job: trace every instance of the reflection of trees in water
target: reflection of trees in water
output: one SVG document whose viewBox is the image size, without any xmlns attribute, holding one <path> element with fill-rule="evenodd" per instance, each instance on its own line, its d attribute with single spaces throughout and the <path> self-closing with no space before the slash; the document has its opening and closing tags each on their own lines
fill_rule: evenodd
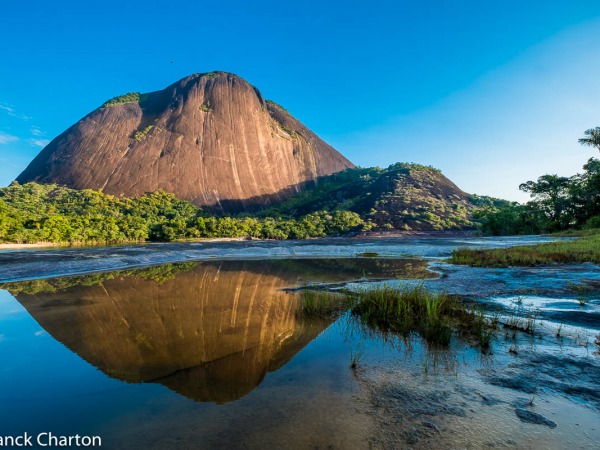
<svg viewBox="0 0 600 450">
<path fill-rule="evenodd" d="M 196 262 L 167 264 L 148 268 L 16 283 L 6 283 L 2 287 L 10 291 L 51 335 L 70 349 L 111 377 L 130 382 L 158 382 L 194 400 L 224 402 L 239 398 L 254 389 L 269 371 L 278 369 L 335 320 L 335 316 L 318 316 L 301 314 L 301 294 L 286 292 L 286 288 L 297 286 L 308 279 L 357 279 L 364 276 L 396 277 L 400 274 L 427 274 L 426 262 L 418 260 L 366 259 L 346 259 Z"/>
<path fill-rule="evenodd" d="M 243 270 L 256 273 L 275 273 L 293 282 L 300 280 L 311 281 L 347 281 L 363 277 L 378 278 L 433 278 L 438 275 L 429 271 L 427 261 L 414 258 L 397 259 L 387 258 L 324 258 L 320 259 L 299 259 L 248 261 L 224 261 L 171 263 L 138 269 L 133 269 L 84 275 L 3 283 L 0 284 L 0 289 L 5 289 L 16 295 L 21 293 L 34 294 L 55 292 L 77 286 L 90 286 L 99 285 L 109 280 L 126 277 L 134 277 L 152 280 L 161 284 L 191 270 L 199 264 L 211 266 L 219 266 L 221 270 L 228 271 Z"/>
<path fill-rule="evenodd" d="M 144 276 L 128 271 L 99 276 L 73 277 L 62 285 L 59 281 L 49 282 L 45 291 L 31 285 L 11 285 L 16 297 L 47 332 L 77 354 L 110 376 L 129 382 L 157 382 L 197 401 L 227 402 L 241 397 L 256 387 L 268 372 L 280 368 L 333 321 L 323 318 L 302 318 L 297 315 L 299 295 L 283 291 L 295 281 L 286 271 L 264 264 L 262 274 L 257 268 L 262 262 L 231 262 L 175 266 L 159 271 L 144 271 Z M 76 286 L 74 277 L 83 283 Z"/>
<path fill-rule="evenodd" d="M 160 284 L 175 278 L 181 273 L 187 272 L 196 266 L 198 262 L 187 262 L 185 263 L 172 263 L 140 269 L 132 269 L 119 271 L 98 273 L 86 275 L 46 279 L 41 279 L 16 282 L 11 282 L 0 284 L 0 289 L 6 289 L 14 295 L 21 293 L 30 294 L 48 293 L 55 292 L 77 286 L 95 286 L 116 278 L 129 277 L 137 277 L 152 280 Z"/>
<path fill-rule="evenodd" d="M 424 260 L 415 258 L 404 258 L 400 259 L 394 258 L 325 258 L 321 259 L 299 259 L 273 260 L 272 264 L 297 275 L 306 281 L 345 281 L 358 279 L 363 277 L 384 279 L 407 278 L 415 278 L 419 279 L 434 278 L 439 276 L 428 269 L 428 262 Z"/>
</svg>

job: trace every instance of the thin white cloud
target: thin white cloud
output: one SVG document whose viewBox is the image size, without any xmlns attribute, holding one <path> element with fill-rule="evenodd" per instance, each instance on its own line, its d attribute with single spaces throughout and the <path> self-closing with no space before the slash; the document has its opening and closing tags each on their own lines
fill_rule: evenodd
<svg viewBox="0 0 600 450">
<path fill-rule="evenodd" d="M 21 120 L 26 121 L 30 120 L 32 117 L 19 113 L 13 106 L 6 103 L 0 103 L 0 110 L 2 110 L 6 112 L 9 116 L 17 118 Z"/>
<path fill-rule="evenodd" d="M 17 136 L 11 135 L 0 131 L 0 144 L 6 144 L 11 142 L 18 141 L 19 139 Z"/>
<path fill-rule="evenodd" d="M 31 138 L 33 139 L 29 139 L 29 143 L 34 146 L 41 147 L 43 148 L 44 147 L 51 141 L 47 139 L 39 139 Z"/>
<path fill-rule="evenodd" d="M 42 131 L 39 127 L 35 126 L 34 126 L 30 128 L 30 132 L 35 136 L 42 136 L 46 134 L 46 133 Z"/>
</svg>

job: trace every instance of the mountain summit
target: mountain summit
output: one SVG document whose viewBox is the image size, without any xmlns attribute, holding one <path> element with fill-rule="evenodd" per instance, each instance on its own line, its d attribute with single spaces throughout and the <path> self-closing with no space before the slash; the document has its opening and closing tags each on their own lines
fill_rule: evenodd
<svg viewBox="0 0 600 450">
<path fill-rule="evenodd" d="M 278 202 L 301 190 L 307 183 L 319 177 L 354 167 L 352 163 L 322 140 L 279 105 L 264 99 L 257 89 L 238 76 L 223 71 L 191 75 L 160 91 L 145 94 L 133 93 L 116 97 L 89 114 L 49 143 L 18 177 L 17 182 L 55 183 L 77 189 L 97 189 L 109 194 L 132 197 L 162 189 L 199 206 L 223 212 L 238 212 Z"/>
</svg>

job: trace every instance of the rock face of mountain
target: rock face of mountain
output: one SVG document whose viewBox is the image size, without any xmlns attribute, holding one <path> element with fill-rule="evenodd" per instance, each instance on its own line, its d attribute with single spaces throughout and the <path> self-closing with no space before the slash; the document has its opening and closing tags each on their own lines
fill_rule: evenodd
<svg viewBox="0 0 600 450">
<path fill-rule="evenodd" d="M 231 212 L 243 211 L 278 202 L 301 190 L 311 180 L 353 167 L 352 163 L 318 137 L 280 106 L 264 99 L 258 90 L 240 77 L 223 71 L 188 76 L 163 90 L 146 94 L 131 93 L 111 100 L 85 117 L 49 143 L 16 180 L 22 182 L 55 183 L 77 189 L 97 189 L 109 194 L 132 197 L 162 189 L 197 205 L 218 211 Z"/>
</svg>

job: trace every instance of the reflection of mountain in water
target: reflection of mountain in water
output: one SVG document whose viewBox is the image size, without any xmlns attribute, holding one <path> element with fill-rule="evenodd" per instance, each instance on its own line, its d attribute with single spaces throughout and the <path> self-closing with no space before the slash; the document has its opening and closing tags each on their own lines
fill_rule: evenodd
<svg viewBox="0 0 600 450">
<path fill-rule="evenodd" d="M 157 381 L 182 394 L 198 401 L 227 402 L 238 398 L 249 392 L 260 383 L 268 371 L 276 369 L 288 360 L 327 326 L 328 322 L 300 321 L 296 316 L 298 297 L 280 290 L 293 284 L 295 280 L 272 273 L 245 270 L 248 265 L 260 266 L 260 262 L 225 262 L 220 264 L 202 264 L 161 283 L 151 279 L 128 276 L 105 280 L 93 286 L 72 286 L 60 291 L 33 294 L 19 293 L 17 298 L 46 331 L 80 356 L 109 375 L 125 381 Z"/>
<path fill-rule="evenodd" d="M 381 271 L 390 275 L 415 271 L 420 277 L 426 269 L 423 262 L 394 260 L 380 261 L 355 259 L 353 263 L 332 260 L 216 262 L 212 263 L 168 265 L 141 270 L 8 284 L 4 285 L 42 326 L 50 334 L 84 359 L 112 377 L 131 382 L 157 382 L 196 401 L 212 401 L 221 403 L 238 399 L 258 386 L 268 372 L 281 367 L 332 322 L 324 319 L 302 319 L 297 314 L 299 297 L 282 289 L 295 286 L 320 273 L 322 278 L 353 279 L 374 271 Z"/>
</svg>

